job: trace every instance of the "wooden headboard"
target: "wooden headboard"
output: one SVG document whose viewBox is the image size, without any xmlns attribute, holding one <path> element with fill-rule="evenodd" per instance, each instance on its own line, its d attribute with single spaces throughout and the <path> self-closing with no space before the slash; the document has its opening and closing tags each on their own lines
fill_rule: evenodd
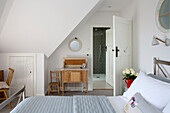
<svg viewBox="0 0 170 113">
<path fill-rule="evenodd" d="M 156 75 L 156 71 L 157 67 L 156 69 L 157 65 L 159 70 L 160 69 L 163 74 L 166 78 L 168 77 L 163 70 L 160 65 L 166 65 L 170 66 L 170 62 L 168 61 L 159 60 L 155 58 L 154 59 L 154 75 Z"/>
</svg>

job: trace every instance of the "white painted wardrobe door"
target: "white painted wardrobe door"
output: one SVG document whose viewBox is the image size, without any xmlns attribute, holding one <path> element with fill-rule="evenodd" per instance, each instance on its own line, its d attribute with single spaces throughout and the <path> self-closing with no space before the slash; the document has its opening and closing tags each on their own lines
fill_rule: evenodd
<svg viewBox="0 0 170 113">
<path fill-rule="evenodd" d="M 30 56 L 31 57 L 22 56 L 24 57 L 16 56 L 12 56 L 10 57 L 9 58 L 9 67 L 13 68 L 15 70 L 14 73 L 13 78 L 11 83 L 10 94 L 13 94 L 14 93 L 24 85 L 26 86 L 26 96 L 33 96 L 33 75 L 34 69 L 33 71 L 34 67 L 33 68 L 34 64 L 34 58 Z"/>
<path fill-rule="evenodd" d="M 114 96 L 121 95 L 122 95 L 123 89 L 123 83 L 124 83 L 122 79 L 123 77 L 122 71 L 126 68 L 128 68 L 132 67 L 132 21 L 122 18 L 114 16 L 113 19 L 113 39 L 114 45 L 113 43 L 114 49 L 114 66 L 113 66 L 115 71 L 114 72 Z M 116 57 L 116 48 L 117 46 L 120 51 L 118 53 L 118 57 Z"/>
<path fill-rule="evenodd" d="M 113 86 L 113 50 L 112 52 L 113 46 L 113 30 L 112 29 L 108 29 L 107 31 L 106 29 L 106 44 L 107 48 L 106 55 L 106 82 L 112 86 Z"/>
</svg>

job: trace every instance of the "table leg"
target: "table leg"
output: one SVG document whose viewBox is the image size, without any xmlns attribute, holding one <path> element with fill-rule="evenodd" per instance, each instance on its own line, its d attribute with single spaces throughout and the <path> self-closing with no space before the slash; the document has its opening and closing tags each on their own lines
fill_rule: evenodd
<svg viewBox="0 0 170 113">
<path fill-rule="evenodd" d="M 88 82 L 86 82 L 86 95 L 88 95 Z"/>
<path fill-rule="evenodd" d="M 64 96 L 64 94 L 65 86 L 63 85 L 65 85 L 63 81 L 62 86 L 62 96 Z"/>
<path fill-rule="evenodd" d="M 82 87 L 82 93 L 84 90 L 84 83 L 81 83 Z"/>
</svg>

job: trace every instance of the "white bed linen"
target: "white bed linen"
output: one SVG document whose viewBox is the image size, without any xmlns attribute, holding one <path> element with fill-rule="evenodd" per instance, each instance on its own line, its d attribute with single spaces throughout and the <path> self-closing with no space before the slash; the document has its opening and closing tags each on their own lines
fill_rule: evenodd
<svg viewBox="0 0 170 113">
<path fill-rule="evenodd" d="M 110 102 L 112 105 L 116 113 L 125 113 L 124 110 L 124 109 L 128 102 L 128 98 L 127 98 L 123 96 L 109 96 L 111 97 L 107 97 Z"/>
<path fill-rule="evenodd" d="M 140 72 L 138 76 L 131 85 L 129 89 L 125 92 L 124 92 L 123 96 L 127 97 L 130 101 L 130 99 L 135 93 L 139 92 L 146 101 L 158 108 L 162 111 L 166 105 L 167 105 L 170 100 L 170 83 L 167 83 L 156 79 L 148 76 L 145 73 L 141 72 Z"/>
</svg>

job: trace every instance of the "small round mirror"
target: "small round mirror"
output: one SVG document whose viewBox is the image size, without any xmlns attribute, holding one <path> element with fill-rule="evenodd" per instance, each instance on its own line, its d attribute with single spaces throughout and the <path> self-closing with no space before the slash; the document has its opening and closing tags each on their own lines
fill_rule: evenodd
<svg viewBox="0 0 170 113">
<path fill-rule="evenodd" d="M 68 45 L 71 51 L 77 52 L 78 51 L 81 49 L 82 45 L 81 41 L 76 38 L 71 40 L 70 41 Z"/>
<path fill-rule="evenodd" d="M 164 32 L 169 32 L 170 28 L 170 11 L 169 4 L 169 0 L 160 0 L 158 4 L 156 15 L 156 18 L 157 24 L 160 30 Z"/>
</svg>

